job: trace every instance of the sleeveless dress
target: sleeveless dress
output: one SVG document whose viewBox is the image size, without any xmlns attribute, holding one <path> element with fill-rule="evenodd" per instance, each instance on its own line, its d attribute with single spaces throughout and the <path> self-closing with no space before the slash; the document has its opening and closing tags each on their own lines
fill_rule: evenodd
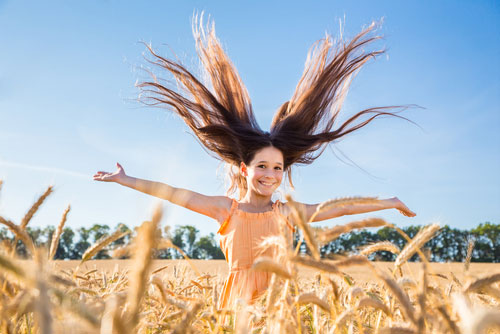
<svg viewBox="0 0 500 334">
<path fill-rule="evenodd" d="M 274 203 L 271 211 L 256 213 L 246 212 L 238 209 L 238 202 L 233 199 L 229 216 L 221 225 L 217 233 L 220 234 L 220 246 L 229 265 L 229 273 L 218 301 L 218 309 L 231 308 L 235 301 L 240 298 L 251 304 L 266 291 L 271 277 L 271 273 L 255 271 L 251 269 L 253 263 L 259 256 L 272 256 L 273 250 L 269 249 L 263 252 L 259 246 L 265 237 L 280 235 L 280 224 L 286 224 L 291 239 L 293 228 L 279 210 L 279 200 Z"/>
</svg>

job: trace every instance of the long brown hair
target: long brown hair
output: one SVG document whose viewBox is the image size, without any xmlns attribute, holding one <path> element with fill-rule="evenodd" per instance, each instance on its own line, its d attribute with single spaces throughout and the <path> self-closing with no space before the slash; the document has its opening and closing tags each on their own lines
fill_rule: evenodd
<svg viewBox="0 0 500 334">
<path fill-rule="evenodd" d="M 215 157 L 237 167 L 243 162 L 248 165 L 258 150 L 268 146 L 274 146 L 283 153 L 285 170 L 291 185 L 291 165 L 296 164 L 309 164 L 319 157 L 328 144 L 364 126 L 377 117 L 385 115 L 400 117 L 397 113 L 406 107 L 391 106 L 366 109 L 358 112 L 339 125 L 337 119 L 352 79 L 367 61 L 383 53 L 383 50 L 366 52 L 362 49 L 381 37 L 369 35 L 375 28 L 374 22 L 348 42 L 340 38 L 335 44 L 330 37 L 317 41 L 309 51 L 304 71 L 292 97 L 279 108 L 274 117 L 269 132 L 262 131 L 256 121 L 248 93 L 235 68 L 221 46 L 215 34 L 214 23 L 204 25 L 202 16 L 195 16 L 193 23 L 193 31 L 198 55 L 209 80 L 206 86 L 180 63 L 160 56 L 150 45 L 146 45 L 153 58 L 147 61 L 168 71 L 175 79 L 178 87 L 169 87 L 152 75 L 153 80 L 142 82 L 138 85 L 142 91 L 140 100 L 149 105 L 166 107 L 179 115 L 191 129 L 204 148 Z M 229 194 L 239 189 L 239 198 L 243 197 L 247 190 L 246 179 L 237 172 L 237 168 L 232 168 Z"/>
</svg>

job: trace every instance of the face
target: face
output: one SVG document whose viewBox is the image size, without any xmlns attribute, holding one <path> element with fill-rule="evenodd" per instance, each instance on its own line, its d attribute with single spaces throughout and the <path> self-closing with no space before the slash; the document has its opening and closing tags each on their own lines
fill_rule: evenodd
<svg viewBox="0 0 500 334">
<path fill-rule="evenodd" d="M 240 173 L 247 178 L 248 191 L 253 191 L 257 194 L 263 196 L 271 196 L 281 183 L 283 176 L 284 161 L 282 152 L 275 147 L 269 146 L 257 151 L 252 161 L 247 165 L 241 162 Z"/>
</svg>

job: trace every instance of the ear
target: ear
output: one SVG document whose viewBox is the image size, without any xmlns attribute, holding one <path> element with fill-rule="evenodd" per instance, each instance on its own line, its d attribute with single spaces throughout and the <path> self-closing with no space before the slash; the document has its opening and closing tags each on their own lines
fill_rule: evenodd
<svg viewBox="0 0 500 334">
<path fill-rule="evenodd" d="M 240 167 L 240 174 L 246 177 L 248 175 L 247 171 L 247 167 L 245 163 L 243 162 L 241 162 Z"/>
</svg>

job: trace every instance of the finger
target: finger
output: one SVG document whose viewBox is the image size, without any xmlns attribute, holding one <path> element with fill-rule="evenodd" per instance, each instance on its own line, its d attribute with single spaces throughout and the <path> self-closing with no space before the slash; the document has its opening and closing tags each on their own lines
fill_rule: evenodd
<svg viewBox="0 0 500 334">
<path fill-rule="evenodd" d="M 123 167 L 117 162 L 116 161 L 116 165 L 119 169 L 123 169 Z"/>
</svg>

